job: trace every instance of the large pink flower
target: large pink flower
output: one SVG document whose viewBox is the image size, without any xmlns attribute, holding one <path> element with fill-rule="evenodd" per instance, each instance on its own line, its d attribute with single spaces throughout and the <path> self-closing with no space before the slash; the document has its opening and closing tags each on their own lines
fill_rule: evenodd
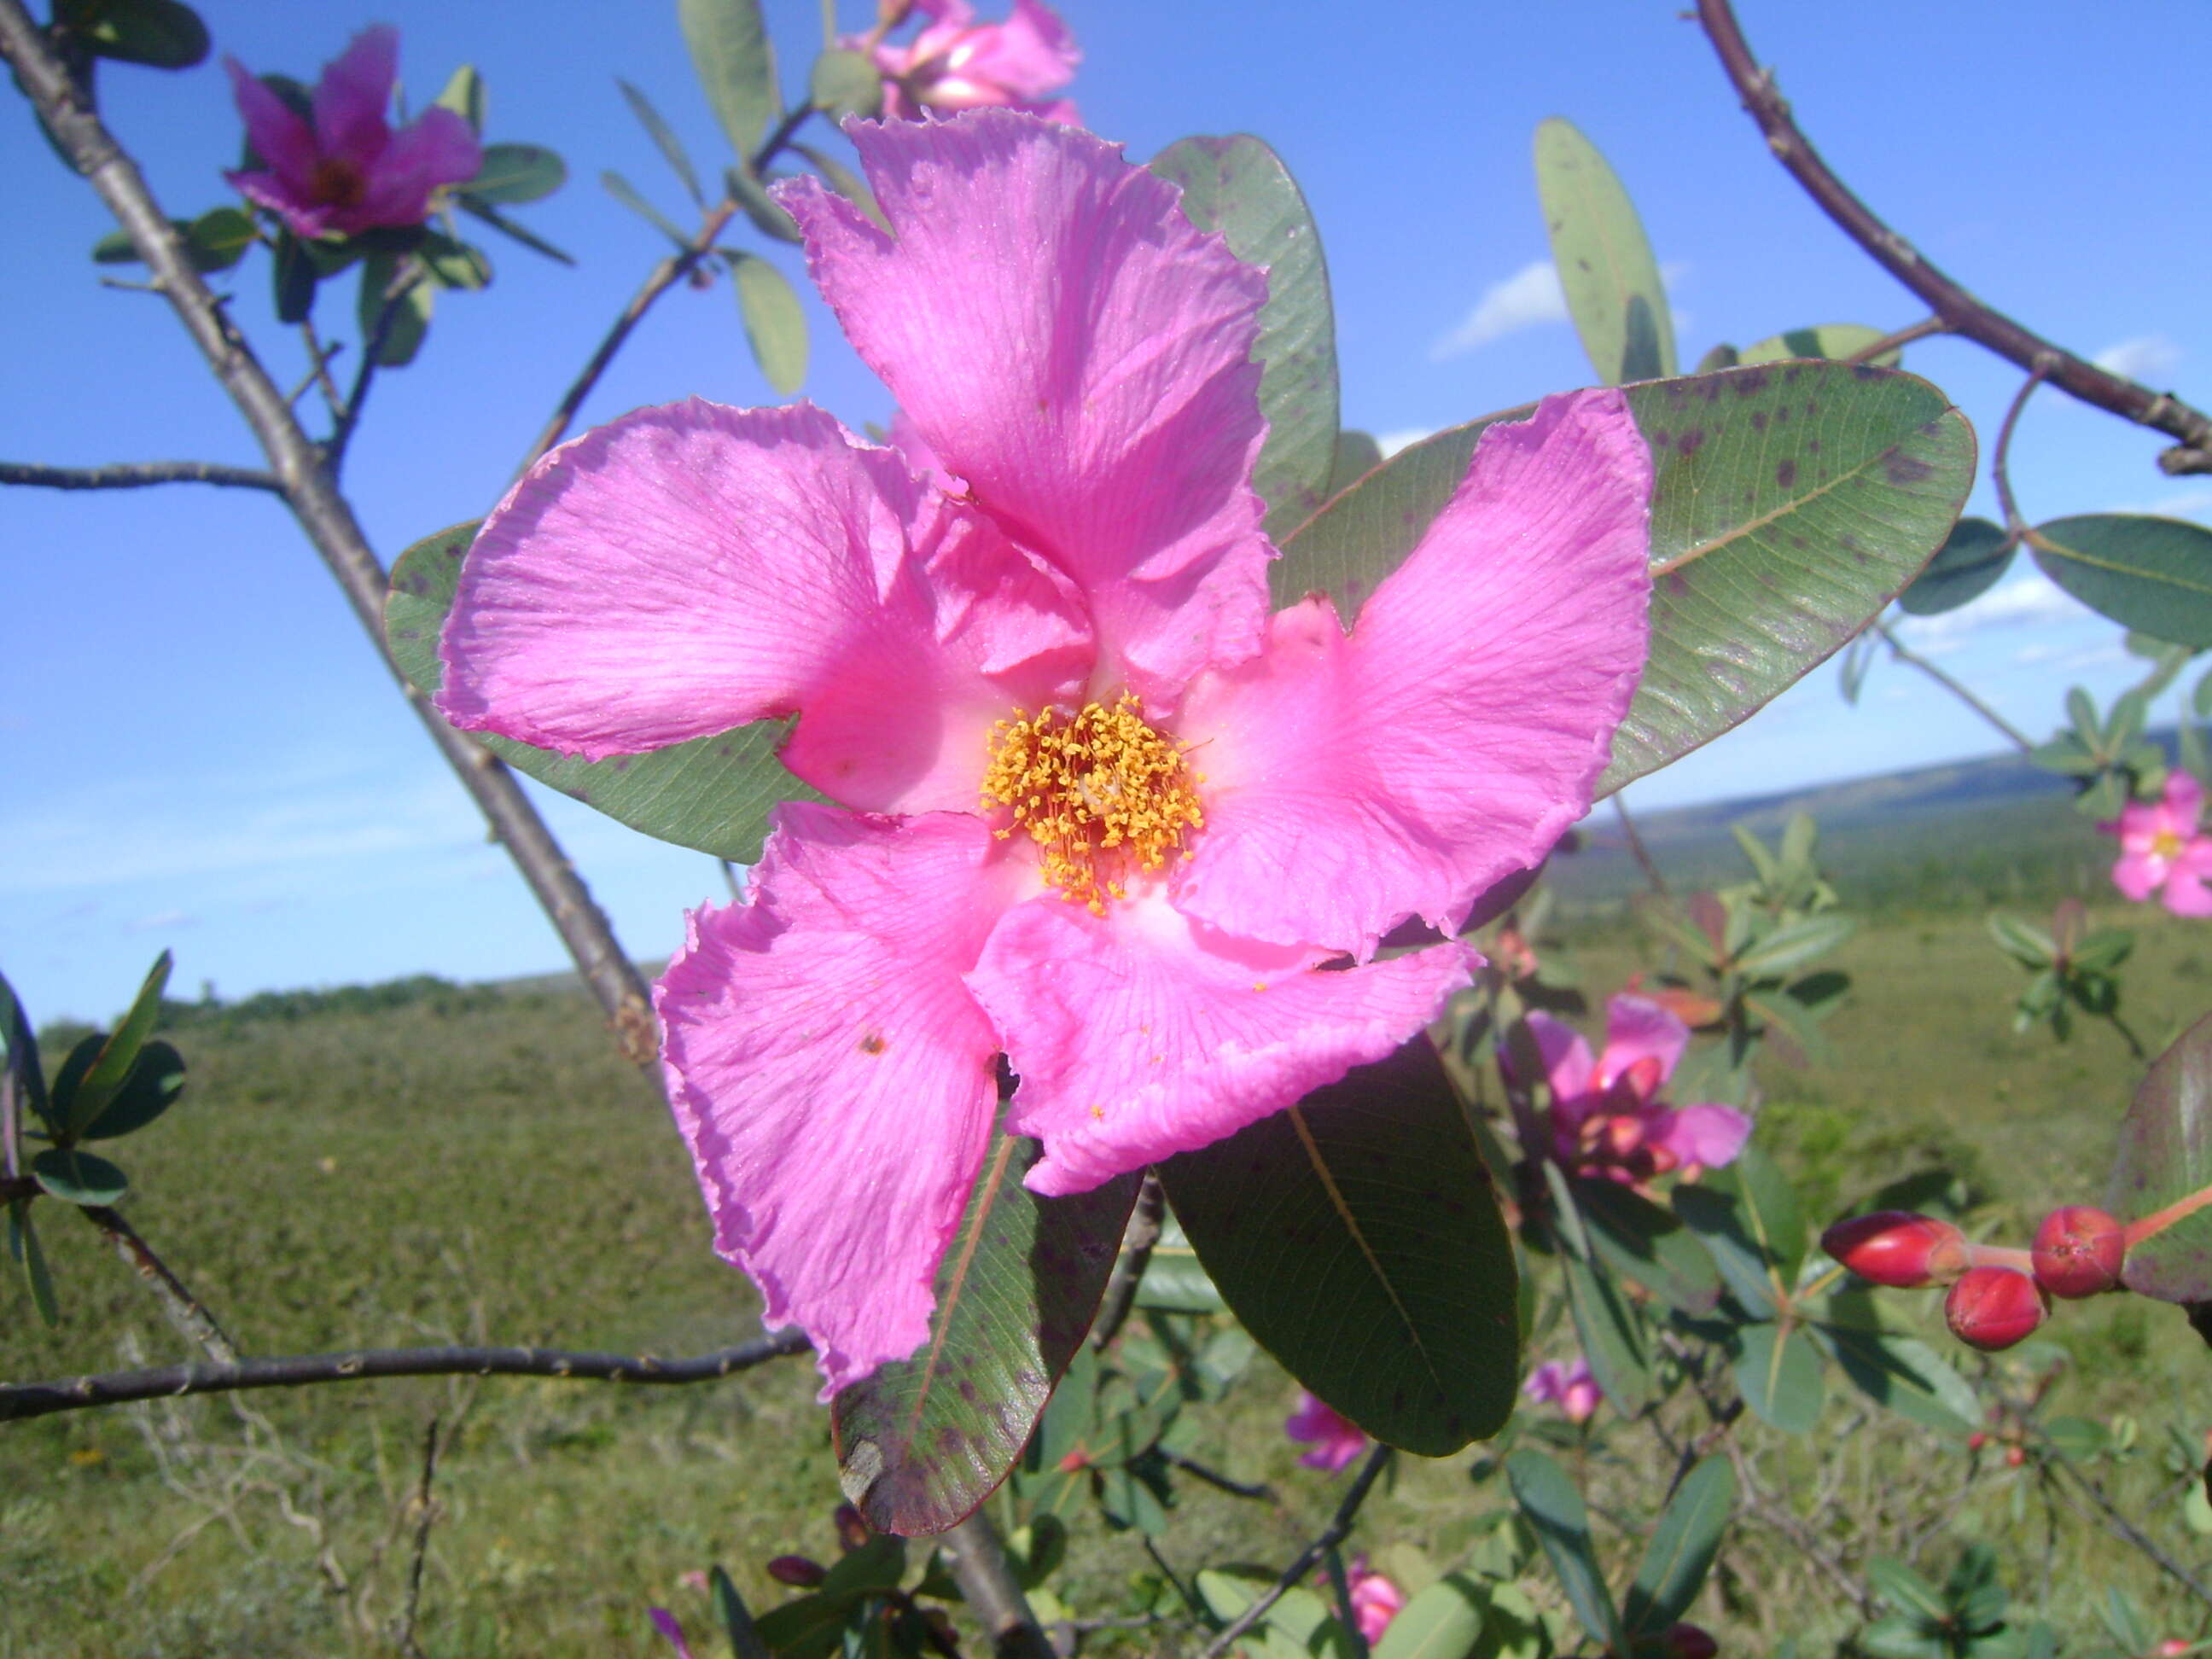
<svg viewBox="0 0 2212 1659">
<path fill-rule="evenodd" d="M 472 179 L 482 167 L 482 151 L 465 118 L 434 106 L 395 131 L 386 120 L 396 76 L 398 33 L 381 24 L 360 32 L 340 57 L 325 66 L 311 97 L 311 120 L 302 117 L 234 58 L 224 59 L 237 104 L 264 170 L 226 173 L 228 179 L 252 201 L 278 214 L 295 234 L 306 239 L 422 223 L 435 189 Z"/>
<path fill-rule="evenodd" d="M 1082 57 L 1063 21 L 1037 0 L 1016 0 L 1005 22 L 978 24 L 968 0 L 916 0 L 914 8 L 929 21 L 911 42 L 902 46 L 877 41 L 870 54 L 884 79 L 884 114 L 893 119 L 919 119 L 930 111 L 948 112 L 987 106 L 1009 106 L 1073 125 L 1079 119 L 1073 102 L 1050 97 L 1070 81 Z M 843 43 L 849 46 L 866 44 L 856 38 Z"/>
<path fill-rule="evenodd" d="M 2116 821 L 2100 823 L 2099 829 L 2118 838 L 2123 850 L 2111 873 L 2116 887 L 2131 902 L 2145 902 L 2156 891 L 2170 913 L 2186 917 L 2212 916 L 2212 891 L 2205 879 L 2212 874 L 2212 836 L 2198 830 L 2204 791 L 2195 777 L 2178 769 L 2169 772 L 2160 802 L 2129 804 Z"/>
<path fill-rule="evenodd" d="M 782 187 L 823 292 L 940 468 L 926 478 L 811 407 L 742 410 L 696 401 L 630 414 L 547 455 L 494 512 L 469 554 L 444 640 L 441 708 L 455 723 L 595 758 L 661 747 L 766 718 L 797 716 L 782 760 L 836 804 L 782 806 L 744 902 L 698 910 L 658 990 L 667 1083 L 725 1253 L 762 1285 L 769 1322 L 804 1326 L 832 1391 L 925 1340 L 935 1273 L 993 1129 L 1000 1054 L 1020 1079 L 1006 1121 L 1044 1146 L 1026 1181 L 1039 1194 L 1070 1194 L 1230 1134 L 1419 1033 L 1479 960 L 1457 941 L 1375 960 L 1381 937 L 1415 915 L 1451 931 L 1480 892 L 1539 858 L 1584 808 L 1645 654 L 1648 453 L 1618 392 L 1575 393 L 1487 432 L 1458 491 L 1347 633 L 1325 598 L 1267 615 L 1267 544 L 1249 477 L 1264 434 L 1251 354 L 1266 279 L 1182 217 L 1176 189 L 1081 131 L 994 109 L 938 121 L 852 126 L 890 234 L 807 179 Z"/>
<path fill-rule="evenodd" d="M 1673 1107 L 1658 1097 L 1661 1086 L 1672 1075 L 1688 1044 L 1689 1029 L 1667 1008 L 1641 995 L 1617 994 L 1607 1001 L 1607 1042 L 1594 1061 L 1586 1041 L 1569 1026 L 1539 1011 L 1528 1015 L 1528 1023 L 1544 1061 L 1552 1097 L 1551 1120 L 1554 1155 L 1565 1164 L 1632 1184 L 1676 1169 L 1723 1166 L 1736 1158 L 1750 1133 L 1750 1120 L 1731 1107 L 1713 1103 Z"/>
</svg>

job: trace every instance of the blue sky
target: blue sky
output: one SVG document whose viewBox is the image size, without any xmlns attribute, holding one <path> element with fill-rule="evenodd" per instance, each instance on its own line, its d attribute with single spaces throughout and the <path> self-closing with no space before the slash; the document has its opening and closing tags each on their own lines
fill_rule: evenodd
<svg viewBox="0 0 2212 1659">
<path fill-rule="evenodd" d="M 340 982 L 424 970 L 475 978 L 557 969 L 562 950 L 407 714 L 311 550 L 272 499 L 185 487 L 123 495 L 1 491 L 0 961 L 40 1016 L 112 1012 L 164 945 L 185 991 Z M 1144 157 L 1187 132 L 1257 131 L 1285 155 L 1314 203 L 1334 283 L 1346 424 L 1413 435 L 1589 378 L 1549 293 L 1528 151 L 1537 120 L 1566 114 L 1605 149 L 1636 198 L 1670 281 L 1684 356 L 1821 320 L 1901 326 L 1921 312 L 1823 220 L 1775 166 L 1674 0 L 1600 0 L 1543 8 L 1437 0 L 1372 8 L 1188 0 L 1066 0 L 1087 58 L 1075 89 L 1089 125 Z M 1742 0 L 1744 27 L 1833 164 L 1931 257 L 2033 326 L 2189 394 L 2212 356 L 2197 275 L 2212 258 L 2206 219 L 2164 158 L 2203 152 L 2212 130 L 2201 86 L 2212 12 L 2188 0 L 2096 9 L 2058 2 L 1823 8 Z M 403 74 L 418 102 L 465 58 L 489 82 L 489 138 L 548 143 L 569 159 L 570 185 L 525 216 L 580 260 L 568 271 L 490 238 L 498 278 L 484 295 L 449 296 L 418 363 L 380 381 L 347 483 L 382 554 L 488 506 L 584 355 L 662 249 L 596 182 L 612 167 L 681 218 L 682 194 L 617 96 L 616 74 L 647 90 L 710 172 L 725 159 L 667 7 L 613 0 L 380 0 L 364 9 L 208 0 L 218 52 L 307 79 L 368 21 L 400 27 Z M 157 298 L 101 288 L 83 252 L 109 223 L 13 104 L 0 118 L 12 257 L 0 263 L 0 459 L 77 465 L 174 456 L 258 463 L 250 439 Z M 1634 788 L 1645 809 L 1988 751 L 1992 734 L 1905 671 L 1881 666 L 1853 710 L 1826 668 L 1736 733 Z M 2023 568 L 1977 607 L 1907 631 L 2020 724 L 2042 732 L 2075 679 L 2106 695 L 2127 677 L 2117 635 Z M 2158 475 L 2155 437 L 2045 393 L 2016 442 L 2015 477 L 2032 516 L 2122 507 L 2212 517 L 2212 486 Z M 179 215 L 223 203 L 238 125 L 215 62 L 179 75 L 111 65 L 101 77 L 108 117 Z M 599 390 L 591 419 L 695 392 L 739 404 L 776 401 L 750 366 L 727 289 L 670 295 Z M 644 839 L 556 796 L 544 808 L 635 955 L 661 955 L 679 939 L 682 908 L 722 892 L 710 861 Z M 1938 341 L 1908 354 L 1989 434 L 2018 377 L 1971 346 Z M 854 425 L 886 416 L 889 402 L 817 306 L 811 396 Z M 269 321 L 266 264 L 256 257 L 236 276 L 236 313 L 281 376 L 297 370 L 297 343 Z M 794 88 L 822 27 L 815 0 L 769 0 Z M 348 321 L 350 284 L 325 295 L 319 319 Z"/>
</svg>

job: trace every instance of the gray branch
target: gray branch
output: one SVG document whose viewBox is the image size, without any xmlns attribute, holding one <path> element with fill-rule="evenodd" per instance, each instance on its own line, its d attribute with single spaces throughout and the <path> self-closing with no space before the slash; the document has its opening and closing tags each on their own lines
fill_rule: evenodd
<svg viewBox="0 0 2212 1659">
<path fill-rule="evenodd" d="M 69 490 L 134 489 L 174 483 L 193 483 L 262 490 L 283 495 L 285 485 L 274 472 L 214 462 L 164 461 L 82 467 L 67 467 L 0 461 L 0 485 L 32 485 Z"/>
</svg>

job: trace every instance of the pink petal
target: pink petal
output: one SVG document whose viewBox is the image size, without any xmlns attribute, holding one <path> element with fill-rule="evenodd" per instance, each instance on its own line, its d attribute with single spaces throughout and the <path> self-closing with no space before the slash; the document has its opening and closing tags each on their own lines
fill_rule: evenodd
<svg viewBox="0 0 2212 1659">
<path fill-rule="evenodd" d="M 1324 944 L 1364 957 L 1398 921 L 1414 915 L 1449 933 L 1482 891 L 1507 873 L 1534 865 L 1586 809 L 1645 659 L 1650 457 L 1620 393 L 1608 389 L 1547 398 L 1528 422 L 1490 427 L 1460 488 L 1409 558 L 1376 588 L 1346 638 L 1328 599 L 1314 598 L 1275 617 L 1264 657 L 1194 682 L 1176 731 L 1200 750 L 1207 826 L 1176 886 L 1176 903 L 1194 916 L 1255 938 Z"/>
<path fill-rule="evenodd" d="M 1652 1141 L 1670 1150 L 1682 1164 L 1697 1164 L 1710 1169 L 1722 1167 L 1734 1161 L 1747 1140 L 1753 1127 L 1751 1120 L 1733 1108 L 1716 1103 L 1659 1109 L 1649 1121 Z"/>
<path fill-rule="evenodd" d="M 948 56 L 946 75 L 998 89 L 997 102 L 1043 100 L 1068 82 L 1082 58 L 1064 21 L 1036 0 L 1017 0 L 1004 24 L 978 27 Z"/>
<path fill-rule="evenodd" d="M 1115 1176 L 1220 1139 L 1395 1049 L 1429 1023 L 1481 960 L 1470 948 L 1449 944 L 1348 971 L 1311 971 L 1328 953 L 1249 942 L 1192 924 L 1155 892 L 1134 894 L 1101 917 L 1049 896 L 1017 908 L 999 925 L 969 981 L 999 1028 L 1020 1086 L 1009 1113 L 1009 1127 L 1044 1141 L 1044 1155 L 1026 1177 L 1031 1190 L 1051 1195 L 1086 1190 Z"/>
<path fill-rule="evenodd" d="M 693 1659 L 692 1652 L 686 1641 L 679 1622 L 671 1612 L 664 1608 L 648 1607 L 648 1617 L 658 1632 L 673 1645 L 678 1659 Z"/>
<path fill-rule="evenodd" d="M 1361 1429 L 1309 1392 L 1301 1392 L 1299 1407 L 1285 1423 L 1285 1432 L 1293 1441 L 1311 1443 L 1313 1449 L 1299 1456 L 1301 1465 L 1334 1473 L 1341 1470 L 1362 1454 L 1368 1443 L 1368 1437 Z"/>
<path fill-rule="evenodd" d="M 2212 888 L 2207 885 L 2207 877 L 2212 877 L 2212 836 L 2194 835 L 2185 842 L 2166 881 L 2161 898 L 2169 913 L 2191 918 L 2212 915 Z"/>
<path fill-rule="evenodd" d="M 842 802 L 869 810 L 975 810 L 994 720 L 1042 702 L 1079 680 L 1089 659 L 1074 603 L 1049 574 L 1009 547 L 988 521 L 925 487 L 894 452 L 862 445 L 819 409 L 738 410 L 696 399 L 624 416 L 542 459 L 494 513 L 471 550 L 441 645 L 447 679 L 437 705 L 453 723 L 593 758 L 659 748 L 763 718 L 804 712 L 782 757 L 793 772 Z"/>
<path fill-rule="evenodd" d="M 316 143 L 308 125 L 272 90 L 246 69 L 235 58 L 225 57 L 224 65 L 252 145 L 269 172 L 227 173 L 228 179 L 252 199 L 281 212 L 288 202 L 305 202 L 317 158 Z M 253 180 L 269 193 L 265 197 L 247 187 L 246 180 Z"/>
<path fill-rule="evenodd" d="M 465 182 L 482 170 L 482 149 L 466 119 L 454 112 L 433 106 L 416 121 L 398 130 L 368 170 L 366 194 L 356 214 L 361 228 L 419 224 L 428 213 L 431 194 L 441 186 Z"/>
<path fill-rule="evenodd" d="M 277 214 L 295 235 L 312 240 L 331 228 L 331 209 L 306 200 L 303 192 L 295 191 L 278 175 L 270 172 L 225 172 L 225 179 L 251 201 Z"/>
<path fill-rule="evenodd" d="M 1544 1403 L 1557 1403 L 1563 1398 L 1566 1382 L 1565 1367 L 1559 1360 L 1545 1361 L 1534 1368 L 1522 1385 L 1522 1392 L 1533 1401 Z"/>
<path fill-rule="evenodd" d="M 1601 1091 L 1610 1087 L 1639 1060 L 1652 1057 L 1660 1062 L 1659 1079 L 1671 1077 L 1689 1042 L 1690 1030 L 1678 1017 L 1660 1004 L 1642 997 L 1624 994 L 1607 1000 L 1607 1039 L 1595 1066 L 1595 1087 Z"/>
<path fill-rule="evenodd" d="M 912 1351 L 927 1336 L 935 1271 L 958 1222 L 992 1128 L 999 1040 L 961 980 L 1012 894 L 1012 866 L 981 819 L 949 813 L 890 820 L 796 803 L 783 806 L 744 903 L 691 913 L 686 942 L 655 990 L 670 1098 L 715 1225 L 715 1247 L 761 1287 L 769 1328 L 797 1322 L 816 1343 L 823 1397 Z"/>
<path fill-rule="evenodd" d="M 2174 830 L 2185 836 L 2194 832 L 2199 821 L 2203 799 L 2203 787 L 2191 774 L 2177 768 L 2169 772 L 2163 788 L 2163 803 L 2172 816 Z"/>
<path fill-rule="evenodd" d="M 1129 686 L 1158 707 L 1203 663 L 1249 656 L 1262 637 L 1267 549 L 1249 473 L 1264 434 L 1250 353 L 1266 279 L 1183 218 L 1176 191 L 1089 134 L 1006 111 L 979 110 L 942 121 L 852 125 L 852 135 L 895 238 L 809 176 L 778 191 L 805 234 L 812 272 L 859 352 L 883 378 L 940 461 L 1012 536 L 1065 571 L 1085 594 L 1102 643 L 1095 692 Z"/>
<path fill-rule="evenodd" d="M 2148 899 L 2166 876 L 2166 861 L 2149 854 L 2131 851 L 2124 854 L 2112 866 L 2112 878 L 2116 887 L 2124 896 L 2133 902 L 2141 902 Z"/>
<path fill-rule="evenodd" d="M 342 56 L 325 65 L 311 99 L 316 136 L 321 154 L 349 161 L 368 173 L 382 150 L 389 135 L 387 117 L 397 74 L 398 33 L 389 25 L 374 25 L 358 33 Z"/>
<path fill-rule="evenodd" d="M 1524 1019 L 1546 1067 L 1546 1081 L 1553 1097 L 1554 1106 L 1594 1092 L 1592 1079 L 1595 1066 L 1588 1044 L 1580 1034 L 1554 1017 L 1541 1011 L 1531 1011 Z"/>
</svg>

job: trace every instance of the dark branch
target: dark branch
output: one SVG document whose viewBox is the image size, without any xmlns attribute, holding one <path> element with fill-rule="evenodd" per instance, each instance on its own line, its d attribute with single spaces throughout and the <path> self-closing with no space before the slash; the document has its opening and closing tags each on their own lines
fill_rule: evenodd
<svg viewBox="0 0 2212 1659">
<path fill-rule="evenodd" d="M 809 1352 L 804 1334 L 795 1329 L 693 1358 L 674 1358 L 516 1346 L 363 1350 L 352 1352 L 239 1360 L 235 1364 L 192 1364 L 0 1387 L 0 1422 L 139 1401 L 277 1387 L 289 1387 L 389 1377 L 449 1375 L 520 1376 L 641 1384 L 685 1384 L 725 1378 L 776 1358 Z"/>
<path fill-rule="evenodd" d="M 2179 443 L 2160 456 L 2160 466 L 2169 474 L 2212 472 L 2212 417 L 2174 398 L 2108 371 L 2053 343 L 1990 307 L 1926 259 L 1907 240 L 1891 228 L 1828 168 L 1796 125 L 1771 71 L 1758 66 L 1727 0 L 1698 0 L 1697 15 L 1738 94 L 1782 164 L 1835 223 L 1885 270 L 1926 303 L 1947 327 L 2029 371 L 2047 361 L 2050 382 L 2081 400 L 2178 439 Z"/>
<path fill-rule="evenodd" d="M 1036 1622 L 1022 1589 L 1013 1575 L 996 1530 L 985 1510 L 980 1509 L 937 1537 L 937 1543 L 968 1607 L 988 1633 L 994 1659 L 1053 1659 L 1053 1650 Z"/>
<path fill-rule="evenodd" d="M 1377 1444 L 1370 1453 L 1327 1527 L 1271 1587 L 1215 1636 L 1200 1652 L 1200 1659 L 1218 1659 L 1291 1589 L 1298 1586 L 1349 1534 L 1363 1504 L 1394 1455 L 1391 1448 Z"/>
<path fill-rule="evenodd" d="M 1159 1237 L 1165 1208 L 1164 1191 L 1155 1174 L 1146 1171 L 1115 1265 L 1102 1297 L 1101 1309 L 1090 1337 L 1093 1346 L 1102 1350 L 1111 1343 L 1127 1319 Z"/>
<path fill-rule="evenodd" d="M 239 1364 L 240 1353 L 214 1317 L 120 1213 L 109 1206 L 92 1206 L 82 1208 L 83 1217 L 102 1234 L 121 1261 L 143 1281 L 158 1299 L 174 1328 L 218 1366 Z"/>
<path fill-rule="evenodd" d="M 70 490 L 134 489 L 167 483 L 192 483 L 284 493 L 285 484 L 273 471 L 210 462 L 164 461 L 77 468 L 0 461 L 0 484 L 39 486 Z"/>
</svg>

